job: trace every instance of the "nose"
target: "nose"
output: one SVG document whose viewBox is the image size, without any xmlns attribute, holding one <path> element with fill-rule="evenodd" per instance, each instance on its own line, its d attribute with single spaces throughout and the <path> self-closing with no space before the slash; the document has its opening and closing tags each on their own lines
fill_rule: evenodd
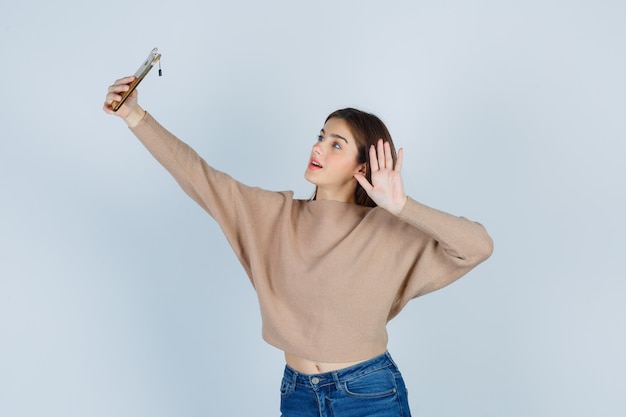
<svg viewBox="0 0 626 417">
<path fill-rule="evenodd" d="M 313 152 L 318 155 L 321 155 L 322 153 L 322 151 L 321 142 L 317 142 L 313 147 Z"/>
</svg>

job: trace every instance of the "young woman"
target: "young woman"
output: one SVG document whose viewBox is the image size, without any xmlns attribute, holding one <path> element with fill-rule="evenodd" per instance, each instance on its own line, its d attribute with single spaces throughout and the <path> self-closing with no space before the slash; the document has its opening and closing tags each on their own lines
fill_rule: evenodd
<svg viewBox="0 0 626 417">
<path fill-rule="evenodd" d="M 492 251 L 492 240 L 480 224 L 430 208 L 406 196 L 401 182 L 402 150 L 397 155 L 386 127 L 376 116 L 354 109 L 337 110 L 327 118 L 312 149 L 304 177 L 317 187 L 311 200 L 293 199 L 293 192 L 273 192 L 246 186 L 209 166 L 196 152 L 165 129 L 138 105 L 136 91 L 116 113 L 110 107 L 129 86 L 134 77 L 118 79 L 108 90 L 103 111 L 121 117 L 156 159 L 173 175 L 185 192 L 218 222 L 256 291 L 261 309 L 264 340 L 285 352 L 286 364 L 281 389 L 281 411 L 283 417 L 332 416 L 336 417 L 393 416 L 410 416 L 406 390 L 401 374 L 387 351 L 386 324 L 412 299 L 448 285 L 489 257 Z"/>
</svg>

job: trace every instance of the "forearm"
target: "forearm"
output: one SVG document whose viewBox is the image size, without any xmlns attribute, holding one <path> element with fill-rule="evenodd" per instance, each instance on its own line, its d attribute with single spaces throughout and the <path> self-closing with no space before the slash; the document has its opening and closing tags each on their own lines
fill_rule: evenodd
<svg viewBox="0 0 626 417">
<path fill-rule="evenodd" d="M 422 204 L 409 197 L 399 215 L 402 220 L 423 231 L 437 241 L 447 255 L 456 258 L 459 263 L 477 264 L 488 258 L 493 250 L 493 242 L 484 227 L 480 224 L 463 217 L 458 217 Z"/>
<path fill-rule="evenodd" d="M 133 111 L 125 120 L 131 130 L 140 141 L 160 164 L 172 175 L 184 191 L 202 207 L 209 212 L 208 201 L 215 199 L 212 184 L 219 183 L 214 177 L 223 174 L 211 169 L 193 149 L 162 126 L 148 113 L 140 107 L 137 111 Z"/>
</svg>

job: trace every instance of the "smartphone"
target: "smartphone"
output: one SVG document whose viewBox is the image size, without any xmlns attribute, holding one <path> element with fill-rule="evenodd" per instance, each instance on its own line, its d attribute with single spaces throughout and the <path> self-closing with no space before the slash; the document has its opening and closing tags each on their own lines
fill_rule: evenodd
<svg viewBox="0 0 626 417">
<path fill-rule="evenodd" d="M 134 75 L 136 77 L 134 81 L 130 84 L 130 89 L 122 94 L 122 99 L 118 102 L 113 102 L 112 107 L 113 111 L 117 111 L 124 103 L 126 100 L 152 68 L 160 59 L 162 55 L 158 52 L 158 48 L 154 48 L 149 54 L 148 56 L 138 69 Z"/>
</svg>

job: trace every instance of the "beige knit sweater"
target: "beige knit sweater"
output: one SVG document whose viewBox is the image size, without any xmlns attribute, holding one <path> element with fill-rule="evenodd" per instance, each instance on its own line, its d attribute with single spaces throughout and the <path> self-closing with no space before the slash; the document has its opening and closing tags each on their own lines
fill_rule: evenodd
<svg viewBox="0 0 626 417">
<path fill-rule="evenodd" d="M 489 257 L 492 251 L 492 240 L 480 224 L 427 207 L 409 198 L 401 214 L 397 217 L 381 208 L 367 208 L 353 204 L 324 200 L 312 201 L 293 199 L 293 192 L 273 192 L 247 186 L 212 168 L 193 150 L 157 123 L 149 113 L 131 130 L 188 194 L 218 222 L 254 287 L 259 299 L 265 341 L 290 354 L 319 362 L 344 362 L 364 360 L 384 352 L 387 345 L 386 325 L 411 299 L 448 285 Z"/>
</svg>

